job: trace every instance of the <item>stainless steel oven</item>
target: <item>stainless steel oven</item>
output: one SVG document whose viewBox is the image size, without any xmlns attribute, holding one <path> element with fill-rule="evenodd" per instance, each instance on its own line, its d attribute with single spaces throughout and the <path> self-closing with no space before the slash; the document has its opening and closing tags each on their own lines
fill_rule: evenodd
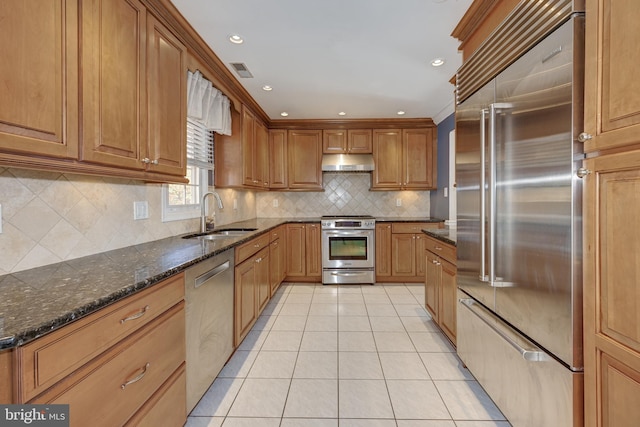
<svg viewBox="0 0 640 427">
<path fill-rule="evenodd" d="M 375 219 L 369 216 L 345 216 L 333 217 L 323 216 L 322 221 L 322 256 L 323 284 L 373 284 L 375 280 Z"/>
</svg>

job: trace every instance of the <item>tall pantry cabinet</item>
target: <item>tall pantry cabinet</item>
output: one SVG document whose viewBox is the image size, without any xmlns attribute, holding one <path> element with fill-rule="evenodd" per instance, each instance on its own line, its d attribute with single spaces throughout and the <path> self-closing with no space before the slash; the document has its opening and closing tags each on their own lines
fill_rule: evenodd
<svg viewBox="0 0 640 427">
<path fill-rule="evenodd" d="M 640 418 L 640 264 L 637 257 L 640 252 L 640 88 L 640 69 L 636 66 L 640 53 L 640 33 L 637 29 L 640 13 L 636 0 L 586 0 L 586 21 L 585 126 L 584 140 L 587 159 L 584 163 L 585 184 L 584 213 L 584 338 L 585 360 L 585 426 L 590 427 L 637 427 Z"/>
</svg>

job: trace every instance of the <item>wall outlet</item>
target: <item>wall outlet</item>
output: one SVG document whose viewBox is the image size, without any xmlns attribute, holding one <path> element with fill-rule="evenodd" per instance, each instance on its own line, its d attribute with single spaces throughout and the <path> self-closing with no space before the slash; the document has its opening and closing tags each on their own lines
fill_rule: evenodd
<svg viewBox="0 0 640 427">
<path fill-rule="evenodd" d="M 146 201 L 135 201 L 134 204 L 134 220 L 146 219 L 149 217 L 148 206 L 148 202 Z"/>
<path fill-rule="evenodd" d="M 396 205 L 397 207 L 401 207 L 402 205 L 402 199 L 398 198 L 396 200 Z"/>
<path fill-rule="evenodd" d="M 235 197 L 233 200 L 233 209 L 236 210 L 238 209 L 238 205 L 237 200 Z"/>
<path fill-rule="evenodd" d="M 2 218 L 2 207 L 0 204 L 0 233 L 1 235 L 3 231 L 2 230 L 3 221 Z"/>
<path fill-rule="evenodd" d="M 278 199 L 274 199 L 272 205 L 273 203 L 273 207 L 277 207 L 279 206 L 279 202 Z"/>
<path fill-rule="evenodd" d="M 448 187 L 444 187 L 443 193 L 444 191 L 444 197 L 447 198 L 448 196 Z"/>
</svg>

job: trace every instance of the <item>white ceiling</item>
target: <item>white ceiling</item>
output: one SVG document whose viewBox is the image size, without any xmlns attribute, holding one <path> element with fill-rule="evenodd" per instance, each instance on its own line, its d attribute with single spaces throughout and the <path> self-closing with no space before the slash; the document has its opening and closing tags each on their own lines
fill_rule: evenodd
<svg viewBox="0 0 640 427">
<path fill-rule="evenodd" d="M 404 118 L 432 117 L 437 122 L 453 112 L 453 86 L 448 82 L 461 63 L 461 55 L 457 52 L 458 42 L 449 35 L 473 0 L 172 0 L 178 9 L 223 62 L 237 75 L 229 63 L 244 62 L 254 77 L 249 79 L 237 78 L 271 119 L 281 119 L 280 112 L 289 112 L 287 119 L 339 119 L 338 112 L 343 111 L 348 114 L 341 118 L 398 118 L 397 110 L 405 111 Z M 240 46 L 227 41 L 230 34 L 239 34 L 246 40 Z M 445 65 L 435 68 L 430 65 L 431 60 L 438 57 L 446 59 Z M 272 92 L 262 91 L 264 85 L 273 86 Z"/>
</svg>

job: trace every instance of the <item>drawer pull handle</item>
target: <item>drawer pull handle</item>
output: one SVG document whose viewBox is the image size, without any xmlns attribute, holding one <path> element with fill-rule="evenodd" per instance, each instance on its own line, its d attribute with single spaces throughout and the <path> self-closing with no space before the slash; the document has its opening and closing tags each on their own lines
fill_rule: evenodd
<svg viewBox="0 0 640 427">
<path fill-rule="evenodd" d="M 149 305 L 146 305 L 141 311 L 133 315 L 124 318 L 120 320 L 120 323 L 123 324 L 128 321 L 137 319 L 141 317 L 146 314 L 150 307 Z"/>
<path fill-rule="evenodd" d="M 442 251 L 443 248 L 438 246 L 435 246 L 434 249 L 438 251 Z"/>
<path fill-rule="evenodd" d="M 141 380 L 145 375 L 150 364 L 148 361 L 143 368 L 142 372 L 132 379 L 127 381 L 121 385 L 121 389 L 123 390 L 129 385 L 137 382 Z"/>
</svg>

